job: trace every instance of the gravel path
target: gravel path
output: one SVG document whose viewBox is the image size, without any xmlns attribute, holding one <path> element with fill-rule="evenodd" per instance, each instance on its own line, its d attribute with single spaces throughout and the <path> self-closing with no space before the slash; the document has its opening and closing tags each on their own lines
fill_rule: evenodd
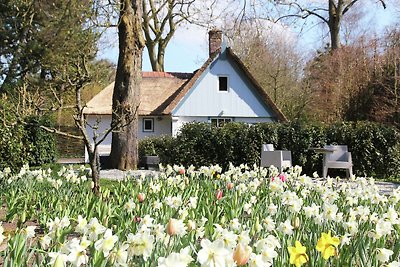
<svg viewBox="0 0 400 267">
<path fill-rule="evenodd" d="M 125 172 L 120 170 L 114 169 L 111 169 L 107 170 L 101 170 L 100 173 L 100 178 L 102 178 L 112 180 L 121 180 L 124 178 L 124 174 Z M 147 176 L 148 175 L 154 174 L 158 172 L 159 171 L 147 170 L 137 170 L 135 171 L 130 171 L 131 174 L 136 177 L 136 176 L 140 176 L 143 174 Z"/>
</svg>

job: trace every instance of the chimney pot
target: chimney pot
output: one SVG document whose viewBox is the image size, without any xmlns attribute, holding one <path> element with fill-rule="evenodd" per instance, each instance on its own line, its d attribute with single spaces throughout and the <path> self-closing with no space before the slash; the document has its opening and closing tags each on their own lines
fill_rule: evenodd
<svg viewBox="0 0 400 267">
<path fill-rule="evenodd" d="M 209 56 L 210 56 L 216 51 L 221 48 L 222 40 L 222 31 L 218 29 L 213 29 L 209 31 Z"/>
</svg>

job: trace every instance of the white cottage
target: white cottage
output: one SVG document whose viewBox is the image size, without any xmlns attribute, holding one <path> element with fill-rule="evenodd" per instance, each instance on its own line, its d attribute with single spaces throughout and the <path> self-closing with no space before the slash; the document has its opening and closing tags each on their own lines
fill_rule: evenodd
<svg viewBox="0 0 400 267">
<path fill-rule="evenodd" d="M 141 97 L 139 109 L 139 139 L 151 136 L 168 135 L 176 135 L 184 123 L 193 122 L 208 122 L 218 127 L 228 122 L 243 122 L 252 124 L 262 122 L 286 121 L 285 117 L 264 90 L 253 77 L 241 61 L 230 48 L 221 48 L 222 32 L 218 30 L 212 30 L 209 34 L 209 57 L 202 67 L 193 73 L 149 72 L 143 72 L 141 90 Z M 84 111 L 90 126 L 100 122 L 98 132 L 102 132 L 108 128 L 111 122 L 112 98 L 114 83 L 112 83 L 89 101 Z M 111 134 L 102 144 L 101 154 L 109 154 L 111 145 Z M 87 132 L 92 133 L 89 127 Z"/>
</svg>

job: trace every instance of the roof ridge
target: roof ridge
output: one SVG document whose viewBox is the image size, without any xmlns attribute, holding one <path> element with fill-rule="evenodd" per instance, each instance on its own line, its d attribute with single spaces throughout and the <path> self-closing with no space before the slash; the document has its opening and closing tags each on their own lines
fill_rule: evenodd
<svg viewBox="0 0 400 267">
<path fill-rule="evenodd" d="M 171 78 L 188 79 L 192 77 L 193 75 L 193 73 L 185 72 L 173 72 L 155 71 L 142 71 L 142 78 Z"/>
</svg>

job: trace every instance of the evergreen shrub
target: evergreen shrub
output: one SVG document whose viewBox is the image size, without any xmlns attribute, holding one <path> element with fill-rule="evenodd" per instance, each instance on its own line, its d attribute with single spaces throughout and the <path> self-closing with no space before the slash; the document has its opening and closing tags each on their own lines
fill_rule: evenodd
<svg viewBox="0 0 400 267">
<path fill-rule="evenodd" d="M 11 114 L 7 114 L 7 117 L 0 126 L 0 171 L 7 167 L 17 171 L 24 164 L 28 164 L 31 166 L 38 166 L 47 163 L 51 163 L 55 161 L 56 157 L 56 142 L 53 134 L 46 131 L 40 128 L 41 125 L 51 126 L 51 120 L 48 118 L 29 117 L 22 123 Z"/>
<path fill-rule="evenodd" d="M 387 177 L 400 174 L 400 134 L 396 128 L 370 122 L 348 122 L 329 125 L 315 124 L 310 124 L 299 122 L 289 122 L 287 123 L 262 123 L 251 125 L 240 123 L 229 123 L 220 128 L 214 127 L 207 123 L 189 123 L 184 125 L 176 137 L 155 137 L 142 140 L 139 145 L 140 151 L 140 156 L 154 154 L 160 156 L 160 161 L 164 164 L 181 164 L 185 166 L 193 165 L 197 167 L 218 164 L 225 169 L 231 163 L 237 166 L 241 164 L 258 165 L 260 161 L 260 153 L 262 144 L 270 143 L 278 150 L 291 150 L 293 164 L 302 166 L 304 172 L 310 175 L 316 170 L 321 176 L 322 164 L 322 155 L 309 149 L 313 147 L 322 147 L 327 144 L 343 144 L 347 145 L 352 154 L 354 174 L 362 176 Z"/>
</svg>

